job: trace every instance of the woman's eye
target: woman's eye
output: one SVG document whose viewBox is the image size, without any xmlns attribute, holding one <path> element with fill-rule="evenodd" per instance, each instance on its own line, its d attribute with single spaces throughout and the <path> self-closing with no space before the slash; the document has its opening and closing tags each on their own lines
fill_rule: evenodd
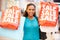
<svg viewBox="0 0 60 40">
<path fill-rule="evenodd" d="M 30 8 L 29 10 L 31 10 Z"/>
</svg>

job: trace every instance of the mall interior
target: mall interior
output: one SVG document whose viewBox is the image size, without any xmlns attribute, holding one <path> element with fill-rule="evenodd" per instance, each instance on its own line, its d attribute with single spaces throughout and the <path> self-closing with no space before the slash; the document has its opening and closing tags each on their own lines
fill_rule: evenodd
<svg viewBox="0 0 60 40">
<path fill-rule="evenodd" d="M 44 1 L 42 2 L 52 2 L 58 5 L 58 10 L 59 8 L 58 13 L 58 20 L 55 27 L 40 27 L 41 31 L 46 33 L 46 37 L 48 38 L 44 39 L 38 39 L 41 40 L 60 40 L 60 0 L 0 0 L 0 21 L 1 23 L 1 19 L 2 11 L 5 10 L 14 5 L 14 6 L 18 6 L 21 10 L 20 11 L 22 12 L 22 16 L 21 14 L 22 17 L 26 9 L 26 5 L 31 2 L 35 4 L 36 6 L 36 14 L 38 17 L 39 11 L 39 10 L 40 4 L 39 6 L 40 2 Z M 11 30 L 0 27 L 0 40 L 23 40 L 23 36 L 24 34 L 23 30 L 24 26 L 23 27 L 25 18 L 23 16 L 21 20 L 21 25 L 19 26 L 22 26 L 17 29 L 19 30 Z M 43 33 L 42 35 L 44 35 Z M 39 36 L 40 36 L 40 35 L 39 34 Z"/>
</svg>

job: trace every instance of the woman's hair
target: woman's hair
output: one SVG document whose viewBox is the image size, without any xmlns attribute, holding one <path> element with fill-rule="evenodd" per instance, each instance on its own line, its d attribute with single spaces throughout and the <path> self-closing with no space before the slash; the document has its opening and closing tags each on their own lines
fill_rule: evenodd
<svg viewBox="0 0 60 40">
<path fill-rule="evenodd" d="M 26 8 L 24 15 L 26 18 L 28 15 L 27 11 L 26 11 L 28 7 L 32 5 L 32 7 L 33 5 L 35 9 L 36 7 L 33 3 L 29 3 Z M 35 12 L 33 16 L 36 16 L 36 12 Z"/>
</svg>

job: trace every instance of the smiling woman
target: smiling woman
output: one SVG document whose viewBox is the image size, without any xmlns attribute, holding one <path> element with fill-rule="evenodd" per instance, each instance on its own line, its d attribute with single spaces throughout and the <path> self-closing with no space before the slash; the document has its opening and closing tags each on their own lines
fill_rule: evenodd
<svg viewBox="0 0 60 40">
<path fill-rule="evenodd" d="M 23 40 L 39 40 L 39 27 L 37 19 L 35 18 L 36 14 L 35 16 L 36 11 L 36 7 L 33 3 L 29 3 L 26 8 L 25 15 L 24 16 L 26 17 L 24 25 L 24 35 Z"/>
</svg>

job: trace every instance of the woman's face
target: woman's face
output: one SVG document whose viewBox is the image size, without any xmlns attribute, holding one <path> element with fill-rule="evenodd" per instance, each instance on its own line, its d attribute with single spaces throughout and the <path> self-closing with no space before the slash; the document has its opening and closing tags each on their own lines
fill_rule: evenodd
<svg viewBox="0 0 60 40">
<path fill-rule="evenodd" d="M 31 6 L 28 6 L 27 10 L 26 10 L 28 14 L 29 17 L 30 15 L 30 17 L 34 15 L 35 11 L 35 7 L 33 5 L 29 5 Z"/>
</svg>

